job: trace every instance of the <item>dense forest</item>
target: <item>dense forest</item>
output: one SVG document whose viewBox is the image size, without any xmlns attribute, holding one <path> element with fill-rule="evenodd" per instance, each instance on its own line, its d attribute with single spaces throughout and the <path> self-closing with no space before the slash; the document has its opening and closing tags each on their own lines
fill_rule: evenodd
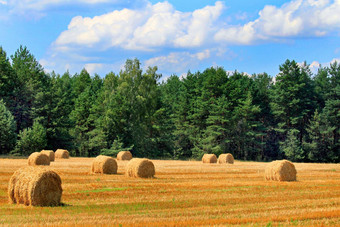
<svg viewBox="0 0 340 227">
<path fill-rule="evenodd" d="M 127 60 L 124 69 L 117 74 L 112 71 L 103 77 L 95 74 L 92 78 L 85 69 L 73 75 L 66 71 L 63 75 L 47 73 L 26 47 L 21 46 L 10 58 L 0 46 L 0 155 L 21 155 L 25 156 L 42 149 L 51 149 L 64 148 L 69 150 L 71 155 L 91 157 L 100 154 L 114 155 L 121 150 L 131 150 L 134 156 L 154 158 L 180 159 L 199 158 L 205 153 L 232 153 L 236 159 L 263 161 L 285 158 L 299 162 L 340 162 L 340 145 L 340 65 L 336 62 L 326 67 L 321 67 L 316 74 L 312 73 L 307 64 L 299 64 L 293 60 L 288 60 L 279 66 L 280 73 L 274 78 L 265 73 L 249 75 L 237 71 L 230 73 L 220 67 L 209 68 L 202 72 L 188 73 L 184 79 L 174 75 L 162 82 L 156 67 L 149 67 L 144 73 L 138 59 Z"/>
</svg>

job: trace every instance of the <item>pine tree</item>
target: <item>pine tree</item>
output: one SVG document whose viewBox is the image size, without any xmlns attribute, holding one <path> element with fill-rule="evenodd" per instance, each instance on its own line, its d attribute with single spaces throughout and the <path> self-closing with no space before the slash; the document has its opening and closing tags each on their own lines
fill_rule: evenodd
<svg viewBox="0 0 340 227">
<path fill-rule="evenodd" d="M 13 114 L 17 124 L 17 129 L 18 131 L 28 127 L 31 127 L 35 116 L 39 116 L 40 108 L 45 108 L 39 106 L 40 103 L 36 101 L 37 96 L 43 96 L 45 91 L 48 89 L 48 78 L 44 72 L 43 68 L 35 58 L 29 51 L 26 47 L 20 46 L 18 50 L 11 56 L 12 62 L 12 66 L 17 77 L 16 87 L 14 90 L 15 101 L 16 105 L 14 108 L 14 112 Z"/>
<path fill-rule="evenodd" d="M 288 131 L 287 138 L 284 142 L 281 143 L 281 149 L 282 151 L 289 160 L 294 161 L 305 161 L 307 156 L 306 152 L 303 150 L 302 145 L 298 137 L 300 132 L 298 130 L 294 129 L 291 129 Z"/>
<path fill-rule="evenodd" d="M 279 147 L 278 141 L 277 143 L 273 124 L 274 126 L 274 118 L 270 104 L 271 100 L 270 97 L 270 93 L 273 85 L 272 78 L 266 73 L 262 73 L 256 75 L 256 74 L 252 76 L 253 81 L 254 81 L 252 90 L 253 104 L 254 105 L 259 107 L 259 112 L 255 114 L 255 118 L 260 124 L 257 130 L 261 132 L 261 138 L 258 144 L 258 148 L 260 151 L 256 159 L 262 160 L 266 160 L 277 159 L 279 152 L 278 145 Z"/>
<path fill-rule="evenodd" d="M 230 104 L 224 94 L 214 100 L 211 106 L 210 110 L 210 114 L 207 120 L 208 125 L 204 133 L 204 135 L 200 145 L 202 150 L 199 156 L 201 156 L 205 153 L 215 153 L 218 157 L 221 153 L 234 152 L 229 150 L 227 145 L 231 142 L 230 137 L 230 130 L 229 132 L 231 121 L 231 117 L 232 119 L 230 108 Z"/>
<path fill-rule="evenodd" d="M 16 142 L 16 138 L 17 136 L 15 132 L 16 130 L 16 125 L 14 119 L 14 118 L 11 113 L 6 107 L 3 101 L 4 100 L 0 100 L 0 154 L 8 154 L 14 147 Z"/>
<path fill-rule="evenodd" d="M 316 110 L 313 117 L 308 126 L 307 129 L 308 134 L 306 139 L 304 140 L 303 144 L 303 148 L 306 152 L 308 156 L 308 161 L 317 162 L 322 162 L 329 161 L 333 158 L 334 158 L 332 154 L 330 152 L 331 143 L 330 139 L 328 135 L 329 133 L 327 130 L 327 126 L 326 126 L 324 121 L 321 120 L 321 117 L 317 110 Z"/>
<path fill-rule="evenodd" d="M 304 136 L 307 134 L 306 129 L 310 119 L 316 108 L 316 96 L 314 87 L 311 78 L 311 73 L 306 64 L 300 66 L 294 61 L 287 60 L 284 64 L 280 66 L 280 73 L 276 78 L 276 82 L 273 88 L 271 95 L 272 102 L 271 103 L 272 110 L 278 126 L 276 129 L 280 136 L 280 140 L 283 141 L 286 139 L 288 131 L 291 131 L 290 136 L 291 140 L 296 133 L 298 134 L 296 135 L 300 145 L 302 144 Z M 299 155 L 297 155 L 296 160 L 300 160 L 306 157 L 303 153 Z M 284 151 L 288 149 L 280 149 Z"/>
<path fill-rule="evenodd" d="M 4 99 L 3 100 L 6 104 L 7 107 L 13 114 L 15 105 L 14 95 L 14 91 L 16 88 L 17 79 L 14 70 L 13 70 L 5 51 L 3 50 L 1 46 L 0 47 L 0 99 Z"/>
</svg>

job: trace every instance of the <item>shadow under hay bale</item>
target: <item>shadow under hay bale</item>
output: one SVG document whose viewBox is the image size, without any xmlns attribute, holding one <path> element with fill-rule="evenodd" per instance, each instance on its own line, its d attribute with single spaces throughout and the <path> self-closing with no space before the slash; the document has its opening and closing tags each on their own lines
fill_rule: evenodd
<svg viewBox="0 0 340 227">
<path fill-rule="evenodd" d="M 120 151 L 117 155 L 117 160 L 130 160 L 132 159 L 132 155 L 130 151 Z"/>
<path fill-rule="evenodd" d="M 234 162 L 234 158 L 232 154 L 228 153 L 227 154 L 223 154 L 219 155 L 218 161 L 216 161 L 220 164 L 233 164 Z"/>
<path fill-rule="evenodd" d="M 126 169 L 126 175 L 131 177 L 150 178 L 154 176 L 155 174 L 155 169 L 154 165 L 151 161 L 147 159 L 137 158 L 132 158 L 128 163 Z"/>
<path fill-rule="evenodd" d="M 280 181 L 296 181 L 296 176 L 297 172 L 293 163 L 287 160 L 277 160 L 279 161 L 274 161 L 268 164 L 265 170 L 265 179 L 267 180 Z"/>
<path fill-rule="evenodd" d="M 117 174 L 117 164 L 116 160 L 111 157 L 102 155 L 100 155 L 96 157 L 92 163 L 91 173 L 111 174 Z"/>
<path fill-rule="evenodd" d="M 71 156 L 69 156 L 69 152 L 67 150 L 61 149 L 57 149 L 55 153 L 55 158 L 58 159 L 67 159 Z"/>
<path fill-rule="evenodd" d="M 53 171 L 42 167 L 37 167 L 29 166 L 21 168 L 14 173 L 10 179 L 8 189 L 8 194 L 10 203 L 14 203 L 34 206 L 56 206 L 60 205 L 61 198 L 62 194 L 61 179 L 59 175 Z"/>
<path fill-rule="evenodd" d="M 35 152 L 31 154 L 28 159 L 28 164 L 29 166 L 46 165 L 50 165 L 50 160 L 49 156 L 48 156 L 45 154 L 37 152 Z"/>
<path fill-rule="evenodd" d="M 48 157 L 49 155 L 50 161 L 51 162 L 55 160 L 55 152 L 54 154 L 53 150 L 43 150 L 39 153 L 46 154 Z"/>
<path fill-rule="evenodd" d="M 215 154 L 204 154 L 202 158 L 202 162 L 205 163 L 215 163 L 217 162 L 217 158 Z"/>
</svg>

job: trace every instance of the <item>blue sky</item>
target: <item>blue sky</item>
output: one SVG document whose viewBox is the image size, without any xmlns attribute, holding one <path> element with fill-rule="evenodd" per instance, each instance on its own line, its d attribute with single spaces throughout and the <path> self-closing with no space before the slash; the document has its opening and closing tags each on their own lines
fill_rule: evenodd
<svg viewBox="0 0 340 227">
<path fill-rule="evenodd" d="M 61 74 L 68 70 L 73 74 L 85 68 L 92 74 L 97 73 L 102 76 L 111 71 L 118 73 L 123 66 L 126 59 L 138 58 L 144 67 L 156 65 L 165 78 L 171 74 L 184 75 L 188 70 L 192 72 L 201 71 L 212 66 L 220 66 L 229 71 L 237 70 L 251 74 L 265 72 L 275 76 L 279 71 L 279 67 L 287 58 L 299 62 L 307 61 L 314 72 L 320 64 L 327 66 L 331 61 L 340 60 L 340 0 L 298 0 L 286 1 L 278 0 L 256 1 L 234 0 L 223 1 L 189 0 L 185 1 L 173 0 L 166 1 L 146 0 L 125 1 L 116 0 L 0 0 L 0 44 L 10 56 L 21 44 L 25 45 L 48 72 L 53 70 Z"/>
</svg>

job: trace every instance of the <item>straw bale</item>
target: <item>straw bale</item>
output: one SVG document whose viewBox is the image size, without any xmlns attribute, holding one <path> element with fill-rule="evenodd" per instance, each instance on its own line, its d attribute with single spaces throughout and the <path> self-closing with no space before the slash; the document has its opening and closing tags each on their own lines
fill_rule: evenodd
<svg viewBox="0 0 340 227">
<path fill-rule="evenodd" d="M 233 164 L 234 162 L 234 158 L 232 154 L 228 153 L 227 154 L 223 154 L 219 155 L 217 163 L 218 162 L 220 164 Z"/>
<path fill-rule="evenodd" d="M 132 158 L 128 163 L 126 169 L 126 175 L 132 177 L 149 178 L 154 176 L 155 174 L 155 169 L 154 165 L 150 160 L 143 158 Z"/>
<path fill-rule="evenodd" d="M 265 180 L 282 181 L 296 181 L 296 176 L 297 172 L 293 163 L 287 160 L 278 160 L 272 162 L 268 164 L 265 170 Z"/>
<path fill-rule="evenodd" d="M 120 151 L 117 155 L 117 160 L 130 160 L 132 159 L 132 155 L 130 151 Z"/>
<path fill-rule="evenodd" d="M 41 153 L 46 154 L 48 156 L 49 156 L 51 162 L 55 160 L 55 155 L 53 150 L 42 150 Z"/>
<path fill-rule="evenodd" d="M 55 153 L 55 158 L 58 159 L 68 159 L 69 157 L 69 152 L 67 150 L 61 149 L 57 149 Z"/>
<path fill-rule="evenodd" d="M 202 158 L 203 163 L 215 163 L 217 162 L 217 158 L 215 154 L 204 154 Z"/>
<path fill-rule="evenodd" d="M 48 156 L 45 154 L 37 152 L 35 152 L 31 154 L 28 159 L 28 165 L 32 166 L 39 165 L 50 165 L 50 160 L 49 156 Z"/>
<path fill-rule="evenodd" d="M 116 174 L 117 172 L 117 164 L 116 160 L 111 157 L 102 155 L 100 155 L 96 157 L 92 163 L 92 167 L 91 169 L 92 173 L 111 174 Z"/>
<path fill-rule="evenodd" d="M 41 167 L 37 166 L 28 166 L 19 169 L 14 173 L 10 179 L 8 189 L 9 202 L 12 203 L 23 204 L 29 206 L 56 206 L 60 205 L 61 198 L 62 194 L 61 179 L 59 175 L 55 172 L 46 168 Z"/>
</svg>

